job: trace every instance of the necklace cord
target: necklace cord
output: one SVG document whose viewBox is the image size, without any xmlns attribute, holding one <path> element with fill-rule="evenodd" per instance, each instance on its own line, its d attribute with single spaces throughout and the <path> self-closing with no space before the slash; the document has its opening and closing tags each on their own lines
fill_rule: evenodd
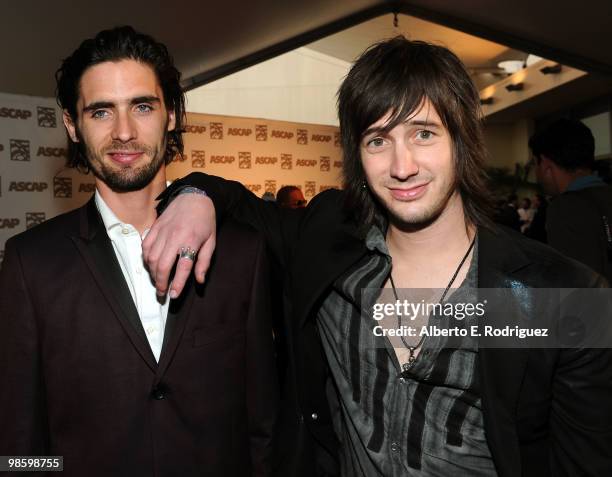
<svg viewBox="0 0 612 477">
<path fill-rule="evenodd" d="M 466 252 L 450 280 L 444 292 L 438 302 L 438 304 L 441 304 L 446 296 L 451 287 L 473 248 L 475 244 L 476 237 L 474 237 L 471 242 Z M 408 350 L 409 354 L 408 363 L 403 365 L 405 371 L 411 367 L 416 359 L 414 353 L 423 343 L 425 335 L 422 336 L 415 346 L 411 346 L 407 343 L 403 334 L 400 334 L 401 341 Z M 390 271 L 389 277 L 395 299 L 399 302 L 399 299 L 392 275 Z M 401 320 L 400 315 L 396 315 L 398 323 L 398 329 L 401 328 Z"/>
</svg>

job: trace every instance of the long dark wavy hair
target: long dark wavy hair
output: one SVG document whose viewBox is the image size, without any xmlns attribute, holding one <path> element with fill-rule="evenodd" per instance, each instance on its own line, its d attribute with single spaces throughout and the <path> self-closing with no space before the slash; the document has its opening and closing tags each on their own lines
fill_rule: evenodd
<svg viewBox="0 0 612 477">
<path fill-rule="evenodd" d="M 137 32 L 130 26 L 123 26 L 99 32 L 94 38 L 83 41 L 77 50 L 64 60 L 56 73 L 56 96 L 59 106 L 68 112 L 75 123 L 77 118 L 76 106 L 79 96 L 80 80 L 87 69 L 97 64 L 109 61 L 114 62 L 128 59 L 137 61 L 150 66 L 156 75 L 162 90 L 166 109 L 175 111 L 176 125 L 173 131 L 167 131 L 165 161 L 167 165 L 177 154 L 182 156 L 184 147 L 182 136 L 185 113 L 185 104 L 184 93 L 180 83 L 180 73 L 174 65 L 173 59 L 165 46 L 147 35 Z M 68 137 L 68 155 L 67 166 L 78 169 L 86 173 L 90 170 L 82 143 L 74 143 Z"/>
<path fill-rule="evenodd" d="M 338 95 L 338 110 L 344 159 L 343 168 L 343 186 L 346 192 L 346 209 L 363 231 L 368 230 L 375 222 L 377 215 L 385 216 L 385 212 L 365 185 L 365 175 L 360 156 L 360 143 L 367 128 L 391 111 L 391 117 L 384 129 L 389 131 L 418 112 L 425 99 L 429 100 L 439 115 L 452 140 L 456 179 L 456 187 L 460 193 L 467 220 L 475 225 L 490 226 L 491 198 L 488 188 L 488 180 L 484 166 L 486 155 L 482 132 L 482 117 L 479 95 L 464 66 L 454 53 L 443 47 L 420 41 L 412 41 L 400 36 L 373 45 L 358 58 L 340 87 Z"/>
</svg>

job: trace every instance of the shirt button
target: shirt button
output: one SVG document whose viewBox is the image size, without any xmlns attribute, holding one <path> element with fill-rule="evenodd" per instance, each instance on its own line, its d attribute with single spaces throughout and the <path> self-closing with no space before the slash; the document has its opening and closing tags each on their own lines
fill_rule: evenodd
<svg viewBox="0 0 612 477">
<path fill-rule="evenodd" d="M 314 420 L 317 420 L 318 418 L 318 414 L 316 413 L 312 413 L 311 417 L 313 421 Z"/>
<path fill-rule="evenodd" d="M 151 397 L 156 400 L 164 400 L 168 391 L 168 390 L 164 385 L 160 383 L 152 389 L 151 393 Z"/>
<path fill-rule="evenodd" d="M 399 382 L 403 384 L 406 382 L 405 378 L 401 376 L 399 378 Z"/>
<path fill-rule="evenodd" d="M 122 228 L 122 233 L 123 235 L 127 235 L 131 232 L 130 231 L 127 227 L 123 227 L 125 228 Z"/>
<path fill-rule="evenodd" d="M 393 442 L 392 444 L 391 442 L 391 450 L 394 452 L 398 452 L 400 448 L 399 444 L 397 442 Z"/>
<path fill-rule="evenodd" d="M 156 331 L 156 328 L 152 327 L 148 327 L 146 331 L 147 335 L 150 335 Z"/>
</svg>

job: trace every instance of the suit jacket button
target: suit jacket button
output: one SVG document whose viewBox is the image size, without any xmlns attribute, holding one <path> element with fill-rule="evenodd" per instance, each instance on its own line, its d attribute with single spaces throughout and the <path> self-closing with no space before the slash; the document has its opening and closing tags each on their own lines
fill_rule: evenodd
<svg viewBox="0 0 612 477">
<path fill-rule="evenodd" d="M 166 390 L 163 385 L 159 384 L 161 385 L 157 385 L 152 389 L 151 396 L 152 398 L 157 400 L 161 400 L 165 399 L 166 391 Z"/>
<path fill-rule="evenodd" d="M 316 413 L 312 413 L 311 417 L 313 421 L 314 420 L 317 420 L 318 418 L 318 414 Z"/>
</svg>

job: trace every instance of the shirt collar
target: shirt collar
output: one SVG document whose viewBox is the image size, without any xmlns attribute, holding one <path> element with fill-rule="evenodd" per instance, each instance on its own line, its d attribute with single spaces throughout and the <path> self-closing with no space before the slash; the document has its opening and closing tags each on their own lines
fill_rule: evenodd
<svg viewBox="0 0 612 477">
<path fill-rule="evenodd" d="M 378 215 L 374 223 L 368 231 L 365 238 L 365 246 L 371 251 L 376 251 L 383 255 L 390 257 L 389 251 L 386 242 L 386 232 L 388 223 L 385 217 Z"/>
<path fill-rule="evenodd" d="M 371 251 L 375 251 L 391 259 L 386 240 L 386 232 L 388 225 L 387 219 L 382 216 L 378 215 L 374 225 L 372 225 L 365 237 L 365 246 Z M 470 270 L 476 270 L 477 253 L 478 247 L 478 235 L 476 235 Z"/>
<path fill-rule="evenodd" d="M 107 232 L 109 232 L 114 228 L 118 226 L 122 226 L 123 224 L 116 216 L 110 208 L 105 202 L 97 189 L 96 188 L 95 195 L 95 202 Z"/>
<path fill-rule="evenodd" d="M 577 178 L 570 183 L 566 190 L 567 191 L 576 191 L 591 187 L 598 186 L 605 186 L 606 184 L 601 178 L 595 175 L 585 175 Z"/>
<path fill-rule="evenodd" d="M 118 226 L 126 225 L 121 222 L 110 208 L 105 202 L 99 192 L 97 188 L 96 188 L 94 197 L 95 203 L 100 214 L 105 227 L 108 233 L 109 232 Z M 146 229 L 143 234 L 142 238 L 144 239 L 150 229 Z M 166 181 L 166 185 L 168 186 L 172 183 L 170 181 Z"/>
</svg>

